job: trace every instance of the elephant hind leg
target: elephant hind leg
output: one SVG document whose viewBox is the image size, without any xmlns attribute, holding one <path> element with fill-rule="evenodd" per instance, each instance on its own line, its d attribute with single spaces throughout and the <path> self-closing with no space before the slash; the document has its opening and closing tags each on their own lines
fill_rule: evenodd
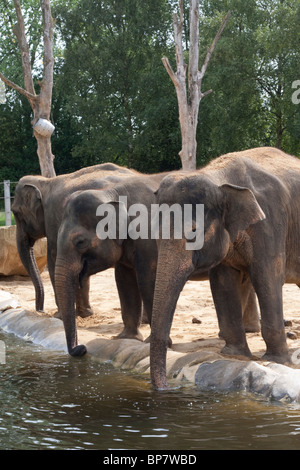
<svg viewBox="0 0 300 470">
<path fill-rule="evenodd" d="M 260 318 L 257 299 L 255 291 L 252 285 L 249 276 L 242 284 L 241 289 L 242 287 L 242 300 L 243 318 L 243 322 L 244 328 L 246 333 L 260 332 Z"/>
<path fill-rule="evenodd" d="M 76 294 L 76 312 L 77 316 L 79 316 L 83 318 L 91 316 L 94 313 L 90 305 L 89 299 L 90 279 L 89 277 L 85 276 L 80 279 L 80 280 L 77 287 Z"/>
<path fill-rule="evenodd" d="M 147 313 L 144 307 L 144 305 L 142 305 L 142 324 L 146 324 L 144 325 L 150 324 L 149 318 Z"/>
</svg>

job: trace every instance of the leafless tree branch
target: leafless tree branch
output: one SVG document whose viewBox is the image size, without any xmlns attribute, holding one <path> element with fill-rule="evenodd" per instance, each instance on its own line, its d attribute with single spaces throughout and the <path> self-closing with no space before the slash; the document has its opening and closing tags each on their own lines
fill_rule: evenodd
<svg viewBox="0 0 300 470">
<path fill-rule="evenodd" d="M 211 45 L 207 52 L 204 62 L 201 69 L 199 79 L 202 80 L 207 69 L 209 62 L 217 44 L 225 28 L 227 23 L 231 16 L 231 12 L 229 11 L 228 11 Z"/>
<path fill-rule="evenodd" d="M 14 0 L 14 3 L 17 16 L 17 23 L 14 28 L 14 34 L 16 35 L 18 42 L 21 54 L 23 70 L 24 78 L 24 86 L 26 91 L 32 95 L 36 95 L 34 87 L 31 68 L 31 64 L 29 48 L 26 37 L 24 19 L 22 13 L 20 4 L 20 0 Z"/>
<path fill-rule="evenodd" d="M 176 73 L 172 68 L 167 57 L 163 57 L 162 61 L 176 89 L 179 111 L 179 118 L 181 130 L 182 144 L 182 148 L 179 153 L 182 163 L 183 170 L 192 170 L 196 168 L 196 132 L 198 120 L 198 112 L 201 99 L 211 93 L 211 89 L 203 93 L 201 90 L 202 81 L 212 55 L 224 29 L 231 15 L 230 10 L 226 15 L 211 45 L 208 50 L 200 72 L 198 71 L 199 63 L 199 0 L 190 0 L 190 44 L 188 74 L 188 88 L 186 82 L 186 72 L 187 66 L 184 60 L 184 54 L 182 42 L 183 20 L 183 0 L 179 0 L 179 19 L 177 14 L 174 14 L 174 36 L 177 68 Z"/>
<path fill-rule="evenodd" d="M 0 72 L 0 79 L 10 87 L 14 89 L 18 92 L 24 96 L 29 100 L 34 101 L 38 99 L 37 95 L 33 95 L 25 90 L 21 87 L 16 84 L 7 78 Z"/>
<path fill-rule="evenodd" d="M 51 148 L 51 135 L 52 129 L 47 132 L 39 133 L 35 125 L 41 118 L 47 121 L 50 120 L 52 98 L 54 58 L 53 57 L 53 22 L 51 14 L 50 0 L 40 0 L 43 19 L 44 63 L 43 78 L 40 82 L 41 89 L 39 95 L 36 95 L 34 87 L 32 72 L 32 66 L 29 47 L 26 36 L 24 19 L 21 8 L 20 0 L 14 0 L 14 2 L 17 18 L 17 22 L 13 27 L 13 31 L 17 38 L 21 55 L 24 79 L 24 88 L 17 85 L 0 73 L 0 77 L 6 84 L 14 89 L 27 98 L 33 111 L 34 116 L 32 121 L 33 129 L 37 142 L 37 151 L 42 175 L 49 177 L 55 177 L 55 172 L 53 162 L 54 157 Z"/>
</svg>

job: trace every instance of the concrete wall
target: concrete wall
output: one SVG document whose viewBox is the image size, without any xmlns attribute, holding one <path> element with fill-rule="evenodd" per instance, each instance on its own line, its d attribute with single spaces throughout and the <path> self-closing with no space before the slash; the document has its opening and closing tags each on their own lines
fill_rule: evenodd
<svg viewBox="0 0 300 470">
<path fill-rule="evenodd" d="M 213 352 L 203 351 L 192 353 L 184 353 L 168 350 L 167 359 L 167 371 L 169 383 L 171 387 L 177 388 L 185 384 L 192 384 L 200 390 L 226 392 L 233 392 L 240 391 L 285 403 L 300 403 L 300 370 L 296 370 L 290 367 L 269 362 L 262 362 L 235 360 Z M 8 293 L 0 290 L 0 329 L 13 334 L 23 339 L 40 345 L 49 350 L 64 351 L 67 355 L 65 336 L 63 325 L 60 320 L 52 317 L 41 316 L 36 313 L 22 309 L 17 300 Z M 78 334 L 80 343 L 86 345 L 89 355 L 103 363 L 108 363 L 117 368 L 124 370 L 133 370 L 149 377 L 150 368 L 149 345 L 136 340 L 123 339 L 111 340 L 102 337 L 97 333 L 79 328 Z"/>
</svg>

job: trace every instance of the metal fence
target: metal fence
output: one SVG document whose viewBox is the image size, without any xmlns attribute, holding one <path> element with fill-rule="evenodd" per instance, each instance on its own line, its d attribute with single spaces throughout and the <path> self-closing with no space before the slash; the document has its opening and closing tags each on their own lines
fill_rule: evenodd
<svg viewBox="0 0 300 470">
<path fill-rule="evenodd" d="M 0 182 L 0 225 L 6 225 L 8 226 L 13 224 L 13 219 L 11 210 L 11 206 L 14 196 L 15 188 L 18 182 L 13 182 L 9 180 L 4 180 L 6 181 Z"/>
</svg>

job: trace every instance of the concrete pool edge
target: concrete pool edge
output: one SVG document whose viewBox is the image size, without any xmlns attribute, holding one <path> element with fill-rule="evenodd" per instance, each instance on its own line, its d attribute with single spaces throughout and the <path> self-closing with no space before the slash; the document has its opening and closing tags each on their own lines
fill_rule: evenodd
<svg viewBox="0 0 300 470">
<path fill-rule="evenodd" d="M 167 372 L 172 384 L 190 383 L 195 385 L 204 391 L 211 390 L 222 392 L 243 391 L 277 401 L 289 403 L 293 402 L 300 403 L 300 370 L 273 363 L 250 361 L 244 361 L 225 357 L 214 352 L 204 351 L 189 353 L 181 353 L 176 351 L 168 350 L 167 359 Z M 48 349 L 67 353 L 64 329 L 61 320 L 51 317 L 41 316 L 34 312 L 24 310 L 16 299 L 7 292 L 0 290 L 0 329 L 6 332 L 14 334 L 18 337 Z M 124 370 L 132 370 L 149 375 L 150 368 L 149 359 L 149 344 L 127 339 L 105 339 L 98 334 L 85 329 L 78 329 L 79 342 L 87 345 L 88 353 L 102 363 L 109 363 L 114 367 Z"/>
</svg>

